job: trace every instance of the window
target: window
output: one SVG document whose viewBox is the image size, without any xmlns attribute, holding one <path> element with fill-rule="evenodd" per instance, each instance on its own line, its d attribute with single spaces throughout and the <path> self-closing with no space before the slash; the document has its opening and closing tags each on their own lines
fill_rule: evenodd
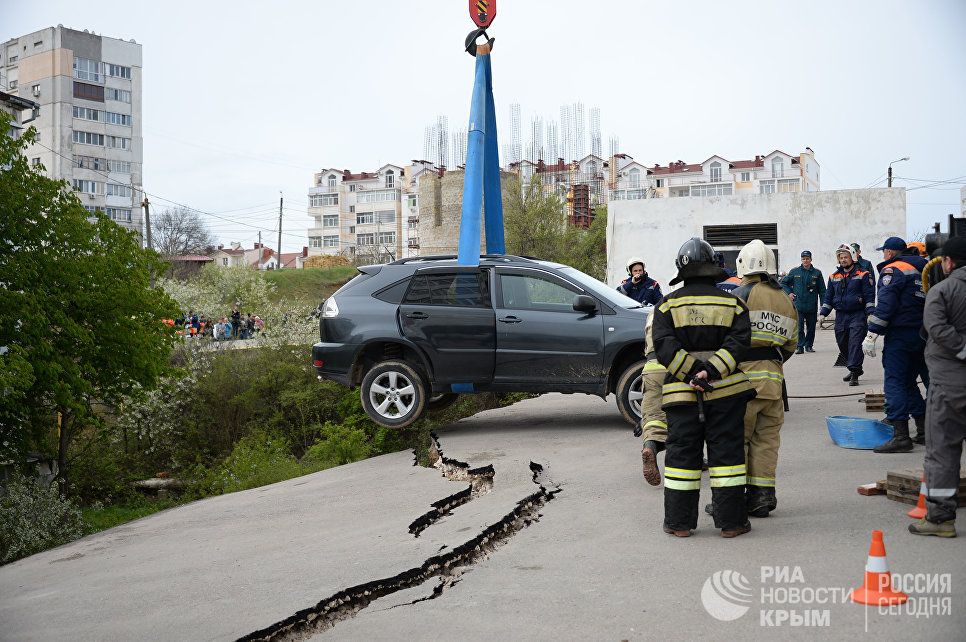
<svg viewBox="0 0 966 642">
<path fill-rule="evenodd" d="M 130 115 L 112 112 L 105 112 L 105 122 L 110 124 L 130 126 L 132 125 L 132 116 Z"/>
<path fill-rule="evenodd" d="M 309 247 L 314 248 L 320 248 L 322 245 L 322 237 L 309 237 Z"/>
<path fill-rule="evenodd" d="M 361 204 L 366 203 L 372 203 L 392 201 L 396 200 L 397 195 L 396 190 L 378 190 L 374 191 L 362 192 L 357 194 L 357 202 Z"/>
<path fill-rule="evenodd" d="M 784 163 L 783 159 L 779 157 L 775 157 L 772 161 L 772 178 L 779 178 L 783 176 Z"/>
<path fill-rule="evenodd" d="M 337 186 L 337 178 L 335 175 L 331 174 L 327 176 L 327 187 L 330 188 L 336 188 Z"/>
<path fill-rule="evenodd" d="M 667 179 L 656 179 L 655 184 L 656 188 L 661 188 L 665 187 L 665 180 Z"/>
<path fill-rule="evenodd" d="M 349 189 L 350 192 L 355 192 L 356 190 L 356 185 L 354 184 L 350 184 Z"/>
<path fill-rule="evenodd" d="M 339 223 L 339 215 L 324 215 L 322 218 L 322 227 L 338 227 Z"/>
<path fill-rule="evenodd" d="M 106 196 L 132 197 L 132 190 L 131 186 L 115 184 L 116 183 L 109 183 L 108 182 Z"/>
<path fill-rule="evenodd" d="M 107 160 L 108 171 L 114 173 L 121 173 L 130 174 L 132 165 L 130 161 Z"/>
<path fill-rule="evenodd" d="M 91 180 L 81 179 L 73 179 L 73 189 L 78 192 L 89 194 L 97 194 L 104 193 L 100 183 Z"/>
<path fill-rule="evenodd" d="M 376 243 L 379 245 L 395 245 L 396 241 L 396 234 L 393 230 L 392 232 L 379 232 L 376 237 Z"/>
<path fill-rule="evenodd" d="M 72 108 L 73 118 L 82 119 L 92 121 L 100 121 L 100 114 L 99 110 L 85 107 L 73 106 Z"/>
<path fill-rule="evenodd" d="M 387 170 L 385 177 L 385 188 L 394 188 L 394 180 L 395 178 L 393 170 Z"/>
<path fill-rule="evenodd" d="M 16 90 L 18 86 L 18 82 L 15 78 L 14 80 L 10 80 L 8 84 L 8 88 L 11 90 Z"/>
<path fill-rule="evenodd" d="M 355 207 L 354 205 L 350 205 L 349 208 L 349 213 L 355 213 Z"/>
<path fill-rule="evenodd" d="M 721 163 L 717 161 L 710 163 L 710 180 L 713 182 L 717 182 L 721 180 Z"/>
<path fill-rule="evenodd" d="M 769 181 L 761 181 L 759 185 L 760 194 L 771 194 L 775 193 L 776 189 L 775 180 L 771 180 Z"/>
<path fill-rule="evenodd" d="M 91 215 L 93 215 L 99 212 L 103 212 L 103 211 L 102 207 L 98 206 L 83 205 L 84 209 L 88 211 Z"/>
<path fill-rule="evenodd" d="M 33 84 L 31 88 L 32 94 L 35 96 L 39 96 L 41 91 L 41 87 L 40 84 Z"/>
<path fill-rule="evenodd" d="M 338 194 L 323 194 L 322 197 L 322 206 L 331 206 L 339 204 L 339 199 Z"/>
<path fill-rule="evenodd" d="M 104 146 L 105 138 L 103 134 L 75 130 L 72 132 L 73 142 L 76 143 L 90 145 Z"/>
<path fill-rule="evenodd" d="M 715 196 L 732 195 L 733 189 L 731 184 L 722 184 L 709 184 L 695 185 L 691 186 L 690 196 Z"/>
<path fill-rule="evenodd" d="M 396 219 L 396 214 L 394 210 L 387 210 L 385 211 L 379 211 L 375 212 L 375 223 L 394 223 Z"/>
<path fill-rule="evenodd" d="M 229 262 L 229 261 L 228 257 L 223 257 L 222 260 L 223 266 L 228 266 Z"/>
<path fill-rule="evenodd" d="M 340 246 L 339 237 L 336 235 L 322 237 L 322 246 L 328 248 L 336 248 Z"/>
<path fill-rule="evenodd" d="M 525 309 L 573 313 L 572 307 L 574 296 L 580 293 L 578 289 L 563 286 L 558 282 L 546 277 L 535 275 L 500 274 L 501 294 L 501 307 L 512 309 Z"/>
<path fill-rule="evenodd" d="M 740 181 L 745 182 L 749 182 L 751 179 L 751 173 L 749 172 L 741 172 L 740 175 Z"/>
<path fill-rule="evenodd" d="M 320 207 L 322 204 L 322 195 L 309 195 L 309 199 L 310 199 L 309 203 L 310 207 Z"/>
<path fill-rule="evenodd" d="M 628 187 L 634 189 L 640 187 L 640 179 L 641 173 L 638 168 L 632 168 L 628 173 Z"/>
<path fill-rule="evenodd" d="M 8 58 L 8 64 L 12 64 L 18 61 L 18 55 L 10 55 Z"/>
<path fill-rule="evenodd" d="M 374 222 L 374 217 L 373 212 L 367 212 L 363 213 L 356 213 L 356 224 L 359 225 L 366 224 L 370 224 Z"/>
<path fill-rule="evenodd" d="M 374 233 L 365 233 L 363 234 L 357 234 L 357 245 L 362 246 L 370 246 L 374 245 Z"/>
<path fill-rule="evenodd" d="M 132 220 L 132 209 L 116 208 L 108 207 L 106 210 L 108 216 L 111 220 L 130 223 Z"/>
<path fill-rule="evenodd" d="M 107 72 L 110 76 L 123 78 L 127 79 L 131 79 L 131 68 L 129 67 L 107 63 Z"/>
<path fill-rule="evenodd" d="M 73 84 L 73 95 L 75 98 L 100 102 L 104 102 L 105 98 L 105 91 L 104 87 L 75 81 Z"/>
<path fill-rule="evenodd" d="M 127 90 L 109 88 L 106 90 L 107 94 L 107 99 L 127 103 L 131 103 L 131 92 Z M 102 91 L 101 103 L 104 99 L 103 94 L 103 88 Z"/>
<path fill-rule="evenodd" d="M 106 160 L 94 157 L 75 155 L 73 158 L 75 167 L 79 168 L 90 169 L 98 171 L 103 171 L 106 167 Z"/>
<path fill-rule="evenodd" d="M 411 210 L 415 210 L 417 207 L 417 197 L 414 193 L 407 196 L 407 205 Z"/>
<path fill-rule="evenodd" d="M 40 157 L 34 157 L 31 161 L 31 165 L 34 167 L 38 167 L 41 165 L 41 161 Z"/>
<path fill-rule="evenodd" d="M 106 136 L 106 147 L 128 150 L 131 148 L 131 139 L 122 137 L 112 136 Z"/>
<path fill-rule="evenodd" d="M 75 57 L 73 63 L 73 77 L 81 80 L 85 80 L 95 82 L 104 82 L 104 64 L 99 62 L 88 59 Z"/>
<path fill-rule="evenodd" d="M 800 183 L 799 179 L 786 179 L 777 181 L 777 192 L 782 193 L 796 192 L 800 191 Z"/>
<path fill-rule="evenodd" d="M 410 287 L 403 301 L 404 304 L 427 305 L 447 305 L 451 306 L 489 308 L 489 290 L 487 284 L 487 276 L 485 272 L 462 272 L 460 273 L 442 273 L 420 274 L 412 278 Z"/>
</svg>

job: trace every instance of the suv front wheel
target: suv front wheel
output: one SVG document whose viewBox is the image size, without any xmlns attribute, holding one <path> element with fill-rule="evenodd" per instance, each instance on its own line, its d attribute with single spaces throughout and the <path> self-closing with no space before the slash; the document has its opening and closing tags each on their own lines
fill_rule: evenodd
<svg viewBox="0 0 966 642">
<path fill-rule="evenodd" d="M 618 408 L 625 420 L 632 425 L 636 426 L 640 423 L 642 416 L 643 386 L 643 368 L 646 362 L 642 360 L 633 363 L 626 368 L 619 379 L 615 392 Z"/>
<path fill-rule="evenodd" d="M 363 406 L 370 418 L 378 424 L 390 428 L 405 428 L 420 418 L 423 413 L 426 403 L 425 385 L 421 376 L 410 364 L 402 361 L 384 361 L 377 364 L 369 370 L 363 379 L 360 393 Z"/>
</svg>

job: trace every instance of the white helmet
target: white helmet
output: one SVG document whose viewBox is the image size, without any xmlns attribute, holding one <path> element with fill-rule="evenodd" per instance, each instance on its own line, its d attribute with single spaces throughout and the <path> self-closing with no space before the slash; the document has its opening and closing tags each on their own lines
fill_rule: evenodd
<svg viewBox="0 0 966 642">
<path fill-rule="evenodd" d="M 846 243 L 842 243 L 837 248 L 834 256 L 837 263 L 838 258 L 841 253 L 846 253 L 850 256 L 853 263 L 857 261 L 855 250 L 850 244 Z"/>
<path fill-rule="evenodd" d="M 740 251 L 736 261 L 737 275 L 740 279 L 747 275 L 758 274 L 775 274 L 777 270 L 777 262 L 773 251 L 765 246 L 761 240 L 755 239 L 744 246 Z"/>
<path fill-rule="evenodd" d="M 631 274 L 632 267 L 636 264 L 641 264 L 643 269 L 646 271 L 646 265 L 643 258 L 637 257 L 632 257 L 627 260 L 626 267 L 627 274 Z"/>
</svg>

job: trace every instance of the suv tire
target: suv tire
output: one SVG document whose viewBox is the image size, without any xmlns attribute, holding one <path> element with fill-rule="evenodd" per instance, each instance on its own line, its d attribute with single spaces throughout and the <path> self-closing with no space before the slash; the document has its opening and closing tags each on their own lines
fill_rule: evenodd
<svg viewBox="0 0 966 642">
<path fill-rule="evenodd" d="M 428 398 L 426 404 L 426 411 L 437 411 L 445 409 L 452 405 L 458 400 L 460 395 L 457 393 L 439 393 Z"/>
<path fill-rule="evenodd" d="M 425 384 L 423 378 L 414 367 L 403 361 L 384 361 L 378 363 L 368 371 L 363 379 L 360 391 L 362 406 L 373 421 L 382 426 L 392 428 L 404 428 L 412 424 L 422 416 L 427 400 Z"/>
<path fill-rule="evenodd" d="M 643 388 L 643 370 L 646 360 L 640 360 L 629 365 L 624 371 L 619 379 L 615 392 L 618 408 L 622 416 L 629 424 L 636 426 L 640 424 L 642 416 Z"/>
</svg>

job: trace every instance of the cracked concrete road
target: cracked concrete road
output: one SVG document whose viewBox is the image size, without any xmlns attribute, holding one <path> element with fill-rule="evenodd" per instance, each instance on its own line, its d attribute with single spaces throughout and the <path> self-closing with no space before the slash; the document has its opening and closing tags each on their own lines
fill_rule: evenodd
<svg viewBox="0 0 966 642">
<path fill-rule="evenodd" d="M 663 489 L 646 486 L 640 474 L 640 446 L 612 403 L 585 396 L 545 395 L 504 409 L 488 412 L 452 425 L 439 434 L 445 456 L 476 466 L 494 465 L 493 489 L 456 508 L 413 538 L 408 526 L 439 500 L 466 488 L 466 482 L 445 480 L 438 471 L 411 467 L 411 453 L 387 455 L 260 489 L 202 501 L 140 520 L 0 568 L 0 640 L 234 639 L 261 630 L 347 588 L 399 574 L 464 543 L 498 521 L 535 490 L 530 461 L 546 466 L 541 482 L 560 484 L 561 492 L 540 509 L 540 520 L 518 531 L 484 558 L 459 569 L 458 581 L 431 599 L 440 577 L 382 598 L 312 639 L 633 639 L 719 637 L 852 639 L 867 632 L 881 639 L 965 639 L 966 531 L 954 541 L 908 535 L 907 506 L 879 497 L 860 497 L 855 486 L 884 478 L 886 469 L 921 466 L 923 451 L 889 456 L 836 448 L 828 438 L 823 417 L 833 414 L 865 415 L 855 397 L 793 400 L 782 435 L 777 511 L 768 519 L 754 520 L 752 533 L 730 541 L 719 538 L 710 518 L 702 514 L 694 538 L 679 540 L 661 533 Z M 949 593 L 910 591 L 920 615 L 883 613 L 841 600 L 848 590 L 861 584 L 872 529 L 884 530 L 890 570 L 898 574 L 952 574 Z M 840 381 L 844 370 L 829 367 L 834 357 L 830 332 L 821 332 L 816 354 L 797 356 L 788 365 L 791 396 L 854 392 Z M 751 593 L 747 611 L 730 621 L 715 620 L 703 606 L 702 588 L 713 572 L 729 570 L 745 576 Z M 869 361 L 861 389 L 882 387 L 881 365 Z M 795 588 L 804 596 L 817 590 L 837 603 L 788 603 Z M 785 567 L 793 582 L 762 579 L 773 567 Z M 814 609 L 822 627 L 790 626 Z M 702 501 L 709 495 L 705 476 Z"/>
</svg>

